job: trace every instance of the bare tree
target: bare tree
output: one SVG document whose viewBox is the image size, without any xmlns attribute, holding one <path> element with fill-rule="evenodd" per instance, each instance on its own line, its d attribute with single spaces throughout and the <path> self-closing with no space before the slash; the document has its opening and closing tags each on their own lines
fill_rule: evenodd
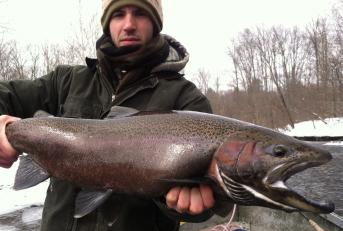
<svg viewBox="0 0 343 231">
<path fill-rule="evenodd" d="M 211 76 L 209 72 L 202 68 L 199 68 L 197 72 L 197 73 L 194 78 L 197 85 L 200 90 L 206 95 L 208 91 L 209 87 L 209 84 Z"/>
<path fill-rule="evenodd" d="M 224 111 L 227 115 L 270 126 L 280 126 L 287 123 L 293 125 L 296 120 L 313 119 L 318 119 L 330 116 L 341 116 L 343 112 L 343 14 L 343 0 L 340 5 L 334 11 L 334 19 L 332 23 L 326 18 L 319 18 L 303 30 L 296 27 L 286 28 L 280 26 L 267 29 L 257 27 L 256 30 L 246 29 L 235 38 L 229 48 L 228 53 L 233 67 L 232 80 L 233 91 L 224 94 L 226 98 L 224 102 L 226 108 Z"/>
<path fill-rule="evenodd" d="M 44 45 L 43 45 L 41 49 L 42 49 L 43 66 L 43 70 L 45 70 L 45 73 L 48 73 L 54 70 L 56 67 L 58 65 L 66 63 L 65 60 L 68 59 L 68 56 L 66 55 L 65 48 L 64 49 L 61 45 L 55 44 L 46 44 Z"/>
<path fill-rule="evenodd" d="M 85 17 L 83 14 L 83 1 L 79 0 L 79 10 L 78 12 L 79 16 L 77 24 L 75 27 L 76 28 L 74 32 L 72 37 L 67 41 L 67 51 L 69 59 L 69 63 L 75 63 L 73 64 L 79 63 L 77 64 L 84 63 L 85 56 L 89 56 L 96 57 L 96 51 L 95 46 L 96 42 L 99 38 L 101 33 L 101 28 L 99 18 L 99 14 L 95 13 L 90 17 Z"/>
<path fill-rule="evenodd" d="M 96 41 L 100 36 L 101 29 L 98 15 L 94 14 L 90 17 L 85 17 L 83 13 L 83 0 L 79 0 L 79 18 L 74 27 L 76 28 L 71 38 L 60 44 L 43 44 L 37 47 L 27 46 L 24 54 L 18 49 L 17 42 L 13 41 L 5 41 L 3 37 L 0 41 L 0 78 L 4 80 L 30 78 L 36 78 L 55 69 L 56 66 L 62 64 L 83 64 L 86 56 L 90 56 L 94 57 L 96 53 L 95 47 Z M 0 32 L 5 27 L 0 24 Z M 0 0 L 0 5 L 6 1 L 7 0 Z"/>
<path fill-rule="evenodd" d="M 234 82 L 232 84 L 235 91 L 239 91 L 240 87 L 239 72 L 240 71 L 239 67 L 238 58 L 236 52 L 235 42 L 233 39 L 232 44 L 232 48 L 229 48 L 228 50 L 228 54 L 229 56 L 232 60 L 233 68 L 233 72 L 234 76 L 232 81 Z"/>
<path fill-rule="evenodd" d="M 275 28 L 270 31 L 265 31 L 258 29 L 257 46 L 264 63 L 265 63 L 268 68 L 270 77 L 272 81 L 276 87 L 277 92 L 284 110 L 285 111 L 291 126 L 294 127 L 294 122 L 288 105 L 284 94 L 283 89 L 285 81 L 283 79 L 283 73 L 284 67 L 282 63 L 283 54 L 284 50 Z"/>
<path fill-rule="evenodd" d="M 34 79 L 38 78 L 42 73 L 43 75 L 41 68 L 42 70 L 42 66 L 40 62 L 41 61 L 40 56 L 41 56 L 40 53 L 39 47 L 35 46 L 31 46 L 29 45 L 26 50 L 28 51 L 31 64 L 29 65 L 28 70 L 29 73 L 28 74 L 29 78 Z"/>
<path fill-rule="evenodd" d="M 333 45 L 330 60 L 332 72 L 332 77 L 336 85 L 335 97 L 336 99 L 334 107 L 335 109 L 335 114 L 339 113 L 337 109 L 343 107 L 343 74 L 342 76 L 343 70 L 343 1 L 340 1 L 340 5 L 333 8 L 333 16 L 334 20 L 333 27 Z"/>
<path fill-rule="evenodd" d="M 0 79 L 3 80 L 22 79 L 26 78 L 25 66 L 26 62 L 26 61 L 21 54 L 17 46 L 17 42 L 13 41 L 4 41 L 4 39 L 3 39 L 1 40 L 0 41 Z"/>
<path fill-rule="evenodd" d="M 22 55 L 19 51 L 16 43 L 14 43 L 12 49 L 12 63 L 13 75 L 12 79 L 25 79 L 27 78 L 25 68 L 26 64 L 26 60 L 22 57 Z"/>
<path fill-rule="evenodd" d="M 11 55 L 12 51 L 11 44 L 8 42 L 4 41 L 4 39 L 1 39 L 0 42 L 0 74 L 1 80 L 8 80 L 11 72 L 10 67 L 11 67 L 10 60 Z"/>
</svg>

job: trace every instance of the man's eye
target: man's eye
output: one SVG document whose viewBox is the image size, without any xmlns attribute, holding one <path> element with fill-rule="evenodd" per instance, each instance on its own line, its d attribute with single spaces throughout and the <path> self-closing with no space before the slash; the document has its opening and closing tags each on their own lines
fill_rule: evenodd
<svg viewBox="0 0 343 231">
<path fill-rule="evenodd" d="M 125 15 L 121 12 L 115 12 L 112 14 L 112 18 L 124 17 L 122 16 Z"/>
<path fill-rule="evenodd" d="M 136 16 L 148 16 L 148 13 L 143 10 L 137 10 L 135 13 Z"/>
</svg>

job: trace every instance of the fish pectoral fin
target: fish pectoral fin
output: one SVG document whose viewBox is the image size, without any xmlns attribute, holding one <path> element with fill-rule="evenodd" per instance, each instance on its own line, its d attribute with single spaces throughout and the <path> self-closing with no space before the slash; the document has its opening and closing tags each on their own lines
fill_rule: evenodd
<svg viewBox="0 0 343 231">
<path fill-rule="evenodd" d="M 159 179 L 158 181 L 163 183 L 167 183 L 173 186 L 182 186 L 195 187 L 201 184 L 211 184 L 211 180 L 205 177 L 199 177 L 199 178 L 181 179 Z"/>
<path fill-rule="evenodd" d="M 15 190 L 20 190 L 32 187 L 44 181 L 50 177 L 49 173 L 48 173 L 41 167 L 36 163 L 34 161 L 31 156 L 32 155 L 23 155 L 19 157 L 19 165 L 16 173 L 15 180 L 13 188 Z"/>
<path fill-rule="evenodd" d="M 80 218 L 92 212 L 93 211 L 106 201 L 112 194 L 112 190 L 108 189 L 110 190 L 104 191 L 100 191 L 84 190 L 80 191 L 76 197 L 74 218 Z"/>
</svg>

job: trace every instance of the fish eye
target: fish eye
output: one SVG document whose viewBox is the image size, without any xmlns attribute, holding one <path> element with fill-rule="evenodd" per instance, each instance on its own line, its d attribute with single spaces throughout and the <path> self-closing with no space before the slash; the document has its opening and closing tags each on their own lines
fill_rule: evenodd
<svg viewBox="0 0 343 231">
<path fill-rule="evenodd" d="M 272 153 L 274 156 L 281 157 L 285 156 L 288 152 L 288 148 L 286 146 L 282 145 L 275 145 L 273 149 L 273 152 Z"/>
<path fill-rule="evenodd" d="M 276 157 L 282 157 L 286 155 L 289 151 L 288 147 L 285 146 L 280 144 L 276 144 L 278 145 L 272 145 L 267 147 L 265 150 L 266 153 Z"/>
</svg>

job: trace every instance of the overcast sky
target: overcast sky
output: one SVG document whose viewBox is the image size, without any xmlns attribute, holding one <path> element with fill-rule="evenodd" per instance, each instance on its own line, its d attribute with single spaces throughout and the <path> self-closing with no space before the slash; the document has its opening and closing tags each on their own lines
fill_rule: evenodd
<svg viewBox="0 0 343 231">
<path fill-rule="evenodd" d="M 232 38 L 237 37 L 238 33 L 248 27 L 261 26 L 283 25 L 289 27 L 297 25 L 301 27 L 309 23 L 319 16 L 325 16 L 329 14 L 332 6 L 338 0 L 163 0 L 164 16 L 164 28 L 162 32 L 171 35 L 181 42 L 188 50 L 191 55 L 191 59 L 186 72 L 190 79 L 199 68 L 203 68 L 209 71 L 214 78 L 218 75 L 227 76 L 229 71 L 228 67 L 229 59 L 227 55 L 227 48 Z M 0 0 L 0 24 L 4 24 L 11 29 L 9 36 L 16 39 L 24 44 L 30 43 L 53 42 L 63 42 L 69 37 L 73 23 L 75 26 L 78 15 L 78 0 Z M 92 15 L 101 12 L 101 1 L 91 0 L 82 0 L 84 15 Z"/>
</svg>

